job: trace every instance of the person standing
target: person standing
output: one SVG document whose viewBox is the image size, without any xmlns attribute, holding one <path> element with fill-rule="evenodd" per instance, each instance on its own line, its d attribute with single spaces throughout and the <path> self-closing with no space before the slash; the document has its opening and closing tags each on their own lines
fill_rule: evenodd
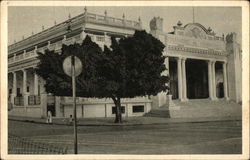
<svg viewBox="0 0 250 160">
<path fill-rule="evenodd" d="M 47 122 L 48 124 L 52 124 L 52 115 L 51 111 L 48 111 L 47 116 L 48 114 L 47 118 Z"/>
</svg>

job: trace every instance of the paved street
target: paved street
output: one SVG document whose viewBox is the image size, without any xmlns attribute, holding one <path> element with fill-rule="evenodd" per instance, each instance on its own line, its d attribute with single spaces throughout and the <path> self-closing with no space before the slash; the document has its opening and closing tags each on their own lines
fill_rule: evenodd
<svg viewBox="0 0 250 160">
<path fill-rule="evenodd" d="M 181 123 L 173 123 L 153 125 L 143 125 L 121 126 L 78 126 L 79 149 L 79 153 L 84 154 L 226 154 L 233 153 L 237 154 L 241 153 L 242 136 L 241 129 L 241 121 L 224 121 L 218 122 Z M 73 127 L 64 125 L 53 125 L 41 124 L 26 122 L 13 121 L 9 120 L 9 133 L 18 136 L 30 138 L 37 141 L 55 144 L 62 146 L 68 146 L 69 150 L 68 153 L 73 153 Z"/>
</svg>

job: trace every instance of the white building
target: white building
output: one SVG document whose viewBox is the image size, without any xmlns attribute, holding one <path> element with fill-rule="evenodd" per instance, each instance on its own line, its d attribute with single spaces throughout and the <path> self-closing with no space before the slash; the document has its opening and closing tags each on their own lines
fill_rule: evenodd
<svg viewBox="0 0 250 160">
<path fill-rule="evenodd" d="M 241 52 L 239 44 L 236 41 L 236 35 L 235 33 L 222 37 L 215 36 L 211 29 L 207 29 L 201 25 L 197 23 L 188 24 L 184 26 L 179 22 L 172 33 L 163 32 L 162 18 L 154 17 L 150 23 L 151 34 L 162 41 L 166 46 L 164 53 L 167 57 L 165 63 L 168 69 L 163 74 L 170 75 L 170 91 L 174 99 L 178 99 L 182 101 L 189 101 L 189 99 L 209 98 L 213 101 L 219 98 L 231 99 L 237 102 L 241 102 Z M 36 52 L 42 52 L 46 49 L 54 50 L 60 52 L 62 44 L 81 43 L 87 34 L 98 44 L 102 47 L 110 44 L 110 36 L 122 37 L 132 35 L 135 30 L 141 30 L 142 28 L 140 20 L 137 22 L 125 19 L 124 17 L 121 19 L 89 13 L 86 9 L 83 14 L 72 18 L 68 20 L 13 44 L 8 47 L 8 83 L 9 93 L 14 108 L 8 113 L 12 115 L 36 117 L 43 117 L 47 115 L 47 111 L 51 111 L 54 117 L 69 117 L 73 113 L 71 97 L 57 97 L 46 93 L 44 87 L 45 81 L 34 73 L 34 69 L 38 63 Z M 115 111 L 113 102 L 109 99 L 77 98 L 77 117 L 111 117 L 115 116 Z M 166 93 L 160 93 L 150 99 L 146 97 L 141 97 L 130 99 L 122 99 L 122 108 L 123 116 L 141 116 L 151 110 L 151 108 L 157 108 L 165 105 L 167 101 Z M 71 26 L 71 32 L 66 31 Z"/>
</svg>

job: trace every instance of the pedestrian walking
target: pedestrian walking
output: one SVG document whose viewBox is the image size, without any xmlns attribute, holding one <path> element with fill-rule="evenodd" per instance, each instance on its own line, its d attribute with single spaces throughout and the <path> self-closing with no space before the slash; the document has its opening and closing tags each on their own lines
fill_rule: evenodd
<svg viewBox="0 0 250 160">
<path fill-rule="evenodd" d="M 69 120 L 69 125 L 72 125 L 73 123 L 73 116 L 71 114 Z"/>
<path fill-rule="evenodd" d="M 48 114 L 47 118 L 47 122 L 48 124 L 52 124 L 52 115 L 51 111 L 48 111 L 47 116 Z"/>
</svg>

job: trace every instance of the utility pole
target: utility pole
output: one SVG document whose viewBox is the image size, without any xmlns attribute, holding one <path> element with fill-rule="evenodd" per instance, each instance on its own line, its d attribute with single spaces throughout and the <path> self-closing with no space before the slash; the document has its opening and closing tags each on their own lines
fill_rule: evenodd
<svg viewBox="0 0 250 160">
<path fill-rule="evenodd" d="M 76 108 L 76 98 L 75 79 L 76 78 L 75 75 L 75 56 L 73 56 L 75 55 L 71 56 L 71 61 L 72 67 L 71 65 L 72 73 L 72 88 L 73 102 L 73 106 L 74 110 L 73 112 L 74 114 L 73 113 L 74 119 L 74 154 L 77 154 L 78 152 L 77 137 L 77 123 Z"/>
<path fill-rule="evenodd" d="M 82 63 L 80 59 L 77 56 L 73 55 L 65 58 L 63 62 L 63 69 L 66 75 L 70 76 L 72 79 L 72 90 L 73 108 L 73 116 L 74 122 L 73 120 L 74 138 L 74 154 L 78 154 L 77 136 L 77 121 L 76 104 L 76 82 L 75 80 L 77 76 L 79 76 L 82 71 Z"/>
</svg>

